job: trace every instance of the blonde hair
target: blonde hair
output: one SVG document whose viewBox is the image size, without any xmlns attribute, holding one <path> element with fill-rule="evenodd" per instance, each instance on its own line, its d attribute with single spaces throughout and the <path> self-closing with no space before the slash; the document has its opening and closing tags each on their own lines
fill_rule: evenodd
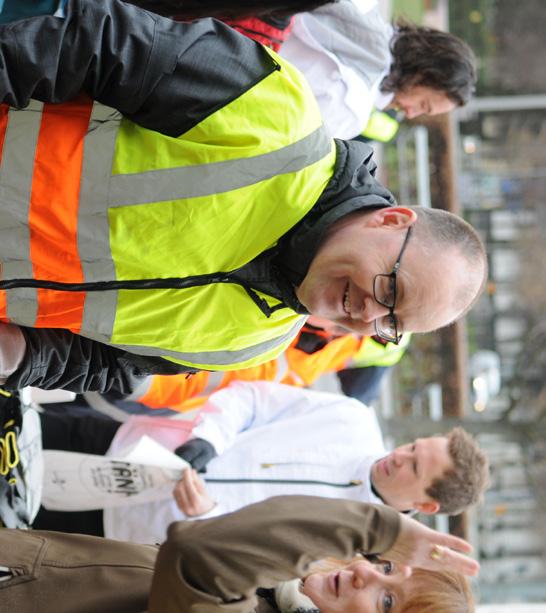
<svg viewBox="0 0 546 613">
<path fill-rule="evenodd" d="M 411 587 L 407 592 L 408 596 L 400 606 L 400 613 L 471 613 L 475 611 L 475 604 L 468 580 L 464 576 L 457 573 L 446 571 L 434 571 L 419 569 L 414 569 L 411 578 Z"/>
</svg>

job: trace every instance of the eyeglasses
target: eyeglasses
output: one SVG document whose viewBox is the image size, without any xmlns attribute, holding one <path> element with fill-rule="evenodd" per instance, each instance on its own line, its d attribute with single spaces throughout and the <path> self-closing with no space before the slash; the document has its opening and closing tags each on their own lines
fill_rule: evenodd
<svg viewBox="0 0 546 613">
<path fill-rule="evenodd" d="M 389 309 L 389 314 L 375 320 L 375 330 L 377 335 L 384 340 L 398 345 L 402 337 L 398 332 L 398 323 L 394 311 L 396 305 L 397 293 L 397 276 L 400 266 L 401 259 L 407 245 L 412 229 L 411 225 L 407 231 L 401 250 L 392 270 L 389 274 L 378 274 L 374 277 L 373 290 L 375 300 L 381 305 Z"/>
</svg>

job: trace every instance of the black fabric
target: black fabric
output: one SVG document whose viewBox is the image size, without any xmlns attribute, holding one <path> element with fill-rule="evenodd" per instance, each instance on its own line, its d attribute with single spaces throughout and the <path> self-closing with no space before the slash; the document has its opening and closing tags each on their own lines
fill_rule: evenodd
<svg viewBox="0 0 546 613">
<path fill-rule="evenodd" d="M 129 394 L 139 385 L 143 378 L 151 374 L 174 374 L 182 372 L 192 372 L 190 368 L 159 358 L 140 356 L 76 335 L 66 330 L 21 327 L 27 346 L 22 365 L 7 379 L 4 388 L 14 390 L 27 386 L 35 386 L 44 389 L 64 389 L 76 392 L 90 391 L 105 392 L 115 389 L 123 394 Z"/>
<path fill-rule="evenodd" d="M 255 591 L 258 598 L 263 599 L 271 609 L 273 611 L 281 613 L 279 609 L 275 599 L 275 594 L 273 588 L 259 588 Z"/>
<path fill-rule="evenodd" d="M 272 27 L 282 31 L 289 27 L 291 23 L 292 14 L 287 15 L 273 14 L 267 15 L 262 15 L 261 20 Z M 303 12 L 299 8 L 296 12 Z"/>
<path fill-rule="evenodd" d="M 41 506 L 32 526 L 36 530 L 47 530 L 104 537 L 103 516 L 103 511 L 101 510 L 64 512 L 60 511 L 49 511 Z"/>
<path fill-rule="evenodd" d="M 121 423 L 110 418 L 87 410 L 89 414 L 78 413 L 74 415 L 71 411 L 71 403 L 64 403 L 60 406 L 50 405 L 44 405 L 44 412 L 40 414 L 43 448 L 48 449 L 70 451 L 99 455 L 106 454 Z"/>
<path fill-rule="evenodd" d="M 40 16 L 0 26 L 0 100 L 18 108 L 25 107 L 31 98 L 47 102 L 62 102 L 73 98 L 83 91 L 102 103 L 116 108 L 136 123 L 171 136 L 177 136 L 232 100 L 277 68 L 277 64 L 262 47 L 218 21 L 206 19 L 191 23 L 178 23 L 116 0 L 68 0 L 66 18 Z"/>
<path fill-rule="evenodd" d="M 212 445 L 206 440 L 199 438 L 194 438 L 181 445 L 174 450 L 174 453 L 186 461 L 198 472 L 206 472 L 206 467 L 209 461 L 213 459 L 217 455 Z"/>
<path fill-rule="evenodd" d="M 322 328 L 314 326 L 308 323 L 306 323 L 301 332 L 296 343 L 295 348 L 307 354 L 312 354 L 323 349 L 332 339 L 331 335 L 326 334 Z"/>
<path fill-rule="evenodd" d="M 368 366 L 369 367 L 343 369 L 337 372 L 343 393 L 348 396 L 356 398 L 365 404 L 369 404 L 378 398 L 380 394 L 381 381 L 389 368 L 380 366 Z"/>
</svg>

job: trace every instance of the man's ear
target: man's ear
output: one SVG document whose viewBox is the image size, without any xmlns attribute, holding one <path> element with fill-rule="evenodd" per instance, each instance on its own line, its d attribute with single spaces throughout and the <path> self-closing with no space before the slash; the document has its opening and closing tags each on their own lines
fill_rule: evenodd
<svg viewBox="0 0 546 613">
<path fill-rule="evenodd" d="M 368 215 L 366 220 L 369 227 L 387 227 L 398 230 L 406 228 L 412 225 L 417 219 L 417 215 L 413 209 L 406 207 L 387 207 L 374 211 Z"/>
<path fill-rule="evenodd" d="M 440 504 L 435 501 L 429 501 L 431 502 L 414 503 L 413 507 L 418 511 L 424 514 L 430 515 L 438 512 L 440 508 Z"/>
</svg>

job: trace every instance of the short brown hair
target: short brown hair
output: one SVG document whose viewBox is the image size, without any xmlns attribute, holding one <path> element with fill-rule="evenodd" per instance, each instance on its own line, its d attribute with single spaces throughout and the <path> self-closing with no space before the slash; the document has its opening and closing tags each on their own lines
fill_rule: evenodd
<svg viewBox="0 0 546 613">
<path fill-rule="evenodd" d="M 446 571 L 439 572 L 415 568 L 412 573 L 413 580 L 411 589 L 404 600 L 400 609 L 400 613 L 470 613 L 475 611 L 474 601 L 468 580 L 460 574 Z"/>
<path fill-rule="evenodd" d="M 448 452 L 454 467 L 446 471 L 442 477 L 435 479 L 426 491 L 427 495 L 440 504 L 439 512 L 452 515 L 460 513 L 468 507 L 477 503 L 481 498 L 483 493 L 489 484 L 489 467 L 487 458 L 478 446 L 474 438 L 461 427 L 456 427 L 446 435 L 448 442 Z"/>
</svg>

